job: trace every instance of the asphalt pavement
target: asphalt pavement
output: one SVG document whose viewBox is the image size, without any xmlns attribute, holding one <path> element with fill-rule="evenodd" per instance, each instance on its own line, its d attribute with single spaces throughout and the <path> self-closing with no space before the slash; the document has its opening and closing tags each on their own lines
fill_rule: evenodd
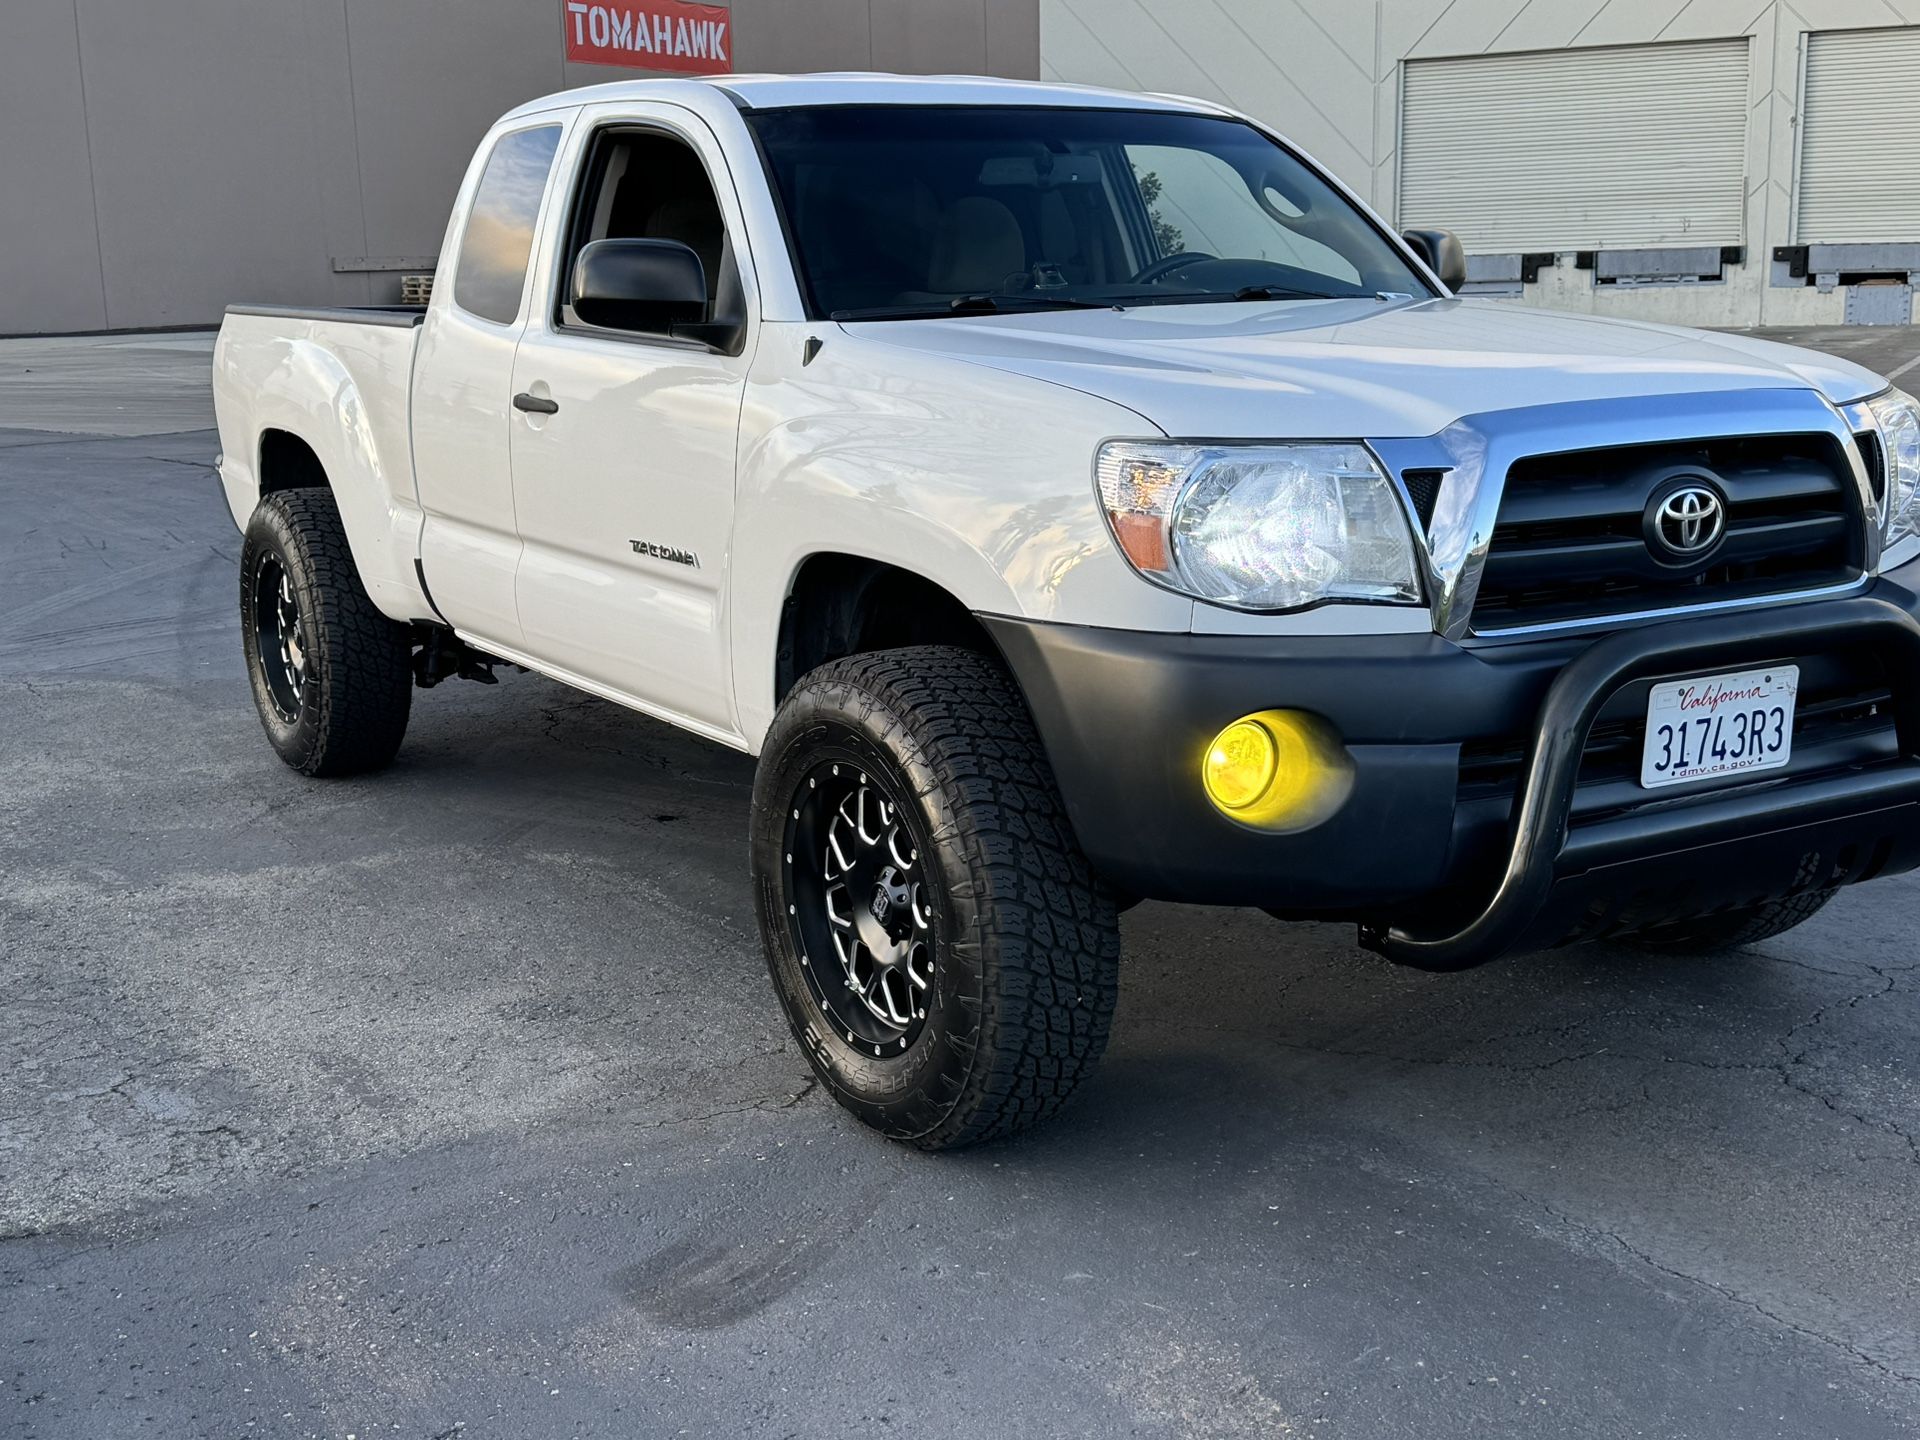
<svg viewBox="0 0 1920 1440">
<path fill-rule="evenodd" d="M 418 693 L 409 740 L 391 771 L 351 782 L 303 781 L 272 757 L 246 694 L 235 618 L 237 537 L 212 477 L 201 336 L 0 345 L 0 525 L 0 1434 L 27 1436 L 764 1436 L 1065 1437 L 1910 1437 L 1920 1432 L 1920 875 L 1853 889 L 1801 931 L 1724 958 L 1675 960 L 1610 946 L 1524 956 L 1453 977 L 1401 972 L 1359 951 L 1349 927 L 1279 924 L 1257 913 L 1145 905 L 1125 917 L 1125 982 L 1110 1057 L 1075 1108 L 1026 1139 L 933 1158 L 873 1138 L 818 1091 L 777 1010 L 754 939 L 744 853 L 750 761 L 530 675 Z M 1919 354 L 1912 331 L 1871 338 Z M 66 367 L 32 392 L 33 365 Z"/>
</svg>

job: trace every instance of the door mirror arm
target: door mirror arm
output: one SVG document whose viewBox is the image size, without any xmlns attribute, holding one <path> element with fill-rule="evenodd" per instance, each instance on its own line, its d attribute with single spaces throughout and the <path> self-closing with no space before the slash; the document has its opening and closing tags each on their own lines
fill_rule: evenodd
<svg viewBox="0 0 1920 1440">
<path fill-rule="evenodd" d="M 674 323 L 668 332 L 672 338 L 697 342 L 717 353 L 737 357 L 744 350 L 745 326 L 740 320 L 711 320 Z"/>
<path fill-rule="evenodd" d="M 1453 232 L 1439 229 L 1410 229 L 1402 232 L 1402 238 L 1421 258 L 1448 289 L 1457 293 L 1466 282 L 1466 261 L 1461 243 Z"/>
</svg>

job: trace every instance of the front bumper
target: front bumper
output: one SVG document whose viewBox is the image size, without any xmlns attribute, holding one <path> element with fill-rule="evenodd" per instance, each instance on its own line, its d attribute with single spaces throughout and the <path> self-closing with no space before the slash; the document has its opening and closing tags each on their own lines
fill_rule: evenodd
<svg viewBox="0 0 1920 1440">
<path fill-rule="evenodd" d="M 1358 919 L 1366 942 L 1406 963 L 1450 969 L 1522 947 L 1613 933 L 1920 867 L 1920 566 L 1907 566 L 1854 597 L 1643 625 L 1611 634 L 1471 647 L 1428 635 L 1272 637 L 1152 634 L 982 617 L 1026 694 L 1086 854 L 1117 890 L 1143 898 L 1264 907 L 1290 916 Z M 1855 706 L 1848 724 L 1797 732 L 1792 766 L 1736 782 L 1649 793 L 1637 787 L 1638 734 L 1649 688 L 1659 681 L 1791 661 L 1802 666 L 1803 728 L 1810 724 L 1806 695 L 1869 690 L 1879 703 Z M 1254 831 L 1223 816 L 1204 798 L 1198 764 L 1214 735 L 1236 716 L 1269 708 L 1308 710 L 1332 724 L 1353 762 L 1354 786 L 1344 805 L 1320 825 L 1291 835 Z M 1606 732 L 1636 757 L 1631 778 L 1595 759 L 1595 737 Z"/>
</svg>

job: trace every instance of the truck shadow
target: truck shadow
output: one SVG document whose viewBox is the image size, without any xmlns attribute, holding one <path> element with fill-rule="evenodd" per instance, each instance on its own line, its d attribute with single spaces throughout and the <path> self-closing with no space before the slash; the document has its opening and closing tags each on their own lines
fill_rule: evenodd
<svg viewBox="0 0 1920 1440">
<path fill-rule="evenodd" d="M 1539 1166 L 1695 1164 L 1701 1154 L 1739 1155 L 1771 1168 L 1770 1149 L 1862 1143 L 1870 1153 L 1912 1159 L 1920 1115 L 1874 1077 L 1910 1048 L 1910 1009 L 1891 995 L 1910 947 L 1900 932 L 1920 885 L 1904 877 L 1847 893 L 1802 929 L 1750 949 L 1692 959 L 1603 944 L 1523 955 L 1460 974 L 1433 975 L 1396 968 L 1357 948 L 1351 926 L 1279 923 L 1257 912 L 1146 904 L 1125 915 L 1122 996 L 1108 1059 L 1071 1112 L 1032 1136 L 981 1153 L 1039 1163 L 1167 1146 L 1186 1154 L 1229 1143 L 1250 1153 L 1288 1154 L 1342 1135 L 1451 1156 L 1497 1152 Z M 727 978 L 737 1004 L 770 1007 L 754 946 L 743 850 L 753 768 L 749 759 L 538 679 L 513 677 L 497 689 L 428 697 L 394 779 L 441 812 L 436 829 L 514 818 L 497 843 L 564 847 L 601 866 L 659 873 L 666 853 L 682 893 L 736 936 L 738 972 Z M 688 1000 L 711 972 L 689 960 Z"/>
<path fill-rule="evenodd" d="M 1261 1157 L 1283 1166 L 1321 1154 L 1392 1156 L 1410 1172 L 1476 1173 L 1499 1185 L 1639 1185 L 1646 1194 L 1690 1188 L 1703 1167 L 1742 1177 L 1762 1191 L 1815 1167 L 1920 1162 L 1920 1116 L 1911 1097 L 1883 1082 L 1910 1042 L 1914 1014 L 1900 986 L 1916 965 L 1880 963 L 1903 952 L 1892 925 L 1876 918 L 1890 898 L 1912 904 L 1913 884 L 1884 881 L 1878 899 L 1849 893 L 1801 930 L 1747 950 L 1687 959 L 1604 944 L 1521 956 L 1457 975 L 1398 971 L 1355 947 L 1349 927 L 1280 924 L 1258 914 L 1144 905 L 1127 917 L 1123 993 L 1109 1057 L 1074 1113 L 1019 1144 L 1037 1166 L 1104 1154 Z"/>
</svg>

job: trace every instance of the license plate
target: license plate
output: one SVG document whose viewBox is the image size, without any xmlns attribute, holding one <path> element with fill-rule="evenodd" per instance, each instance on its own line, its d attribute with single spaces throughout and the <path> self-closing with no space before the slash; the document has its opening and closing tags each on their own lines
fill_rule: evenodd
<svg viewBox="0 0 1920 1440">
<path fill-rule="evenodd" d="M 1642 787 L 1653 788 L 1785 767 L 1790 760 L 1799 670 L 1787 665 L 1655 685 L 1649 699 L 1641 776 Z"/>
</svg>

